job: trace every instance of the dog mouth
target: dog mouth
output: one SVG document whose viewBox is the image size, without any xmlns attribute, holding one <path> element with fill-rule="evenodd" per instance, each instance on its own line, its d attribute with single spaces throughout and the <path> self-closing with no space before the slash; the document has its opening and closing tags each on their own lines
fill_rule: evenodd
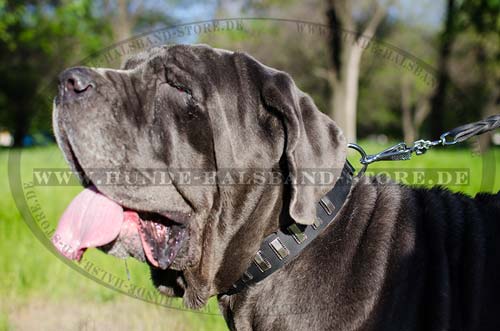
<svg viewBox="0 0 500 331">
<path fill-rule="evenodd" d="M 101 247 L 106 251 L 112 252 L 119 250 L 126 251 L 129 255 L 142 260 L 146 259 L 153 266 L 162 269 L 166 269 L 172 264 L 186 237 L 186 228 L 160 215 L 151 213 L 139 213 L 135 211 L 126 209 L 101 193 L 93 186 L 85 189 L 73 200 L 62 215 L 52 241 L 60 253 L 69 259 L 80 261 L 85 250 L 89 248 Z"/>
<path fill-rule="evenodd" d="M 52 238 L 52 242 L 58 251 L 64 256 L 72 260 L 80 261 L 85 251 L 89 248 L 98 248 L 109 254 L 122 258 L 133 257 L 143 262 L 147 262 L 154 267 L 164 270 L 171 266 L 187 238 L 187 229 L 185 225 L 161 214 L 145 211 L 138 211 L 127 208 L 103 194 L 87 179 L 83 179 L 84 186 L 89 185 L 71 201 L 61 217 L 56 230 Z M 79 164 L 73 151 L 68 143 L 65 152 L 69 154 L 74 170 L 80 172 L 80 178 L 85 178 L 85 173 L 81 172 L 82 168 Z"/>
</svg>

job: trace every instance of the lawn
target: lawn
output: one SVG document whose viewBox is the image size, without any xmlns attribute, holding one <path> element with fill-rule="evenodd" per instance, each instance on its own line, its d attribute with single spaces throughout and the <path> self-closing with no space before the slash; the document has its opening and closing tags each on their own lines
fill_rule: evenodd
<svg viewBox="0 0 500 331">
<path fill-rule="evenodd" d="M 82 266 L 65 264 L 48 250 L 31 232 L 15 203 L 25 201 L 27 191 L 14 197 L 10 190 L 7 164 L 10 153 L 6 150 L 0 150 L 0 237 L 0 331 L 12 329 L 23 330 L 71 330 L 75 329 L 146 330 L 172 329 L 179 330 L 226 330 L 225 322 L 219 314 L 215 300 L 211 301 L 208 308 L 201 312 L 183 311 L 179 300 L 169 302 L 175 309 L 132 298 L 104 286 L 78 272 Z M 452 173 L 456 170 L 466 171 L 466 181 L 459 180 L 447 185 L 450 189 L 473 195 L 480 190 L 500 191 L 500 150 L 496 149 L 483 156 L 473 154 L 468 148 L 453 148 L 430 151 L 425 155 L 416 156 L 410 161 L 380 163 L 368 168 L 375 171 L 399 170 L 406 173 L 410 169 L 430 169 Z M 147 267 L 131 259 L 127 262 L 130 273 L 130 282 L 127 278 L 124 262 L 103 254 L 96 250 L 90 250 L 85 259 L 107 271 L 100 279 L 109 284 L 111 279 L 121 279 L 130 288 L 131 284 L 142 291 L 140 296 L 147 301 L 159 299 L 154 295 L 143 293 L 155 293 L 150 284 Z M 78 186 L 38 186 L 32 189 L 36 198 L 29 198 L 40 206 L 39 210 L 30 210 L 36 222 L 46 221 L 49 230 L 55 227 L 58 218 L 71 199 L 82 189 Z M 20 166 L 14 168 L 21 173 L 21 181 L 14 180 L 14 191 L 33 180 L 33 168 L 60 168 L 66 166 L 56 145 L 22 150 Z M 376 152 L 387 146 L 364 142 L 368 152 Z M 349 159 L 356 165 L 357 155 L 353 154 Z M 27 203 L 31 209 L 35 205 Z"/>
</svg>

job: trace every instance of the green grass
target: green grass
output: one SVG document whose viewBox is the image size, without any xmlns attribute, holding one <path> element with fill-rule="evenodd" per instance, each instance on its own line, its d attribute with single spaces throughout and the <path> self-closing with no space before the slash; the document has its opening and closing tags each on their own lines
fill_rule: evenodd
<svg viewBox="0 0 500 331">
<path fill-rule="evenodd" d="M 0 331 L 6 331 L 10 329 L 9 323 L 7 315 L 2 312 L 0 312 Z"/>
<path fill-rule="evenodd" d="M 0 330 L 7 330 L 11 322 L 9 306 L 11 302 L 21 306 L 40 298 L 49 302 L 55 302 L 75 298 L 82 302 L 90 302 L 99 305 L 120 301 L 124 295 L 109 289 L 78 273 L 52 254 L 33 234 L 27 226 L 17 208 L 8 184 L 7 170 L 8 150 L 0 150 L 0 234 Z M 401 168 L 468 168 L 470 181 L 467 185 L 450 186 L 450 189 L 473 195 L 483 187 L 498 191 L 500 187 L 500 163 L 500 149 L 493 150 L 484 156 L 475 156 L 467 149 L 450 148 L 430 151 L 425 155 L 413 157 L 412 161 L 386 162 L 373 165 L 368 169 L 373 170 Z M 55 227 L 58 218 L 71 199 L 82 189 L 77 186 L 72 187 L 36 187 L 35 192 L 44 214 L 51 227 Z M 67 167 L 56 145 L 23 150 L 20 168 L 23 182 L 31 181 L 33 168 L 52 168 Z M 187 330 L 227 330 L 222 316 L 201 314 L 172 310 L 168 310 L 170 315 L 174 315 Z M 86 258 L 115 276 L 127 279 L 123 262 L 93 249 L 88 251 Z M 129 258 L 128 263 L 131 274 L 132 283 L 152 291 L 148 270 L 145 265 Z M 361 144 L 371 153 L 379 151 L 387 146 L 365 142 Z M 213 313 L 219 313 L 215 300 L 211 300 L 208 310 Z M 350 159 L 358 169 L 357 154 L 351 154 Z M 489 175 L 486 187 L 482 181 L 485 174 Z M 180 301 L 175 301 L 175 306 L 181 306 Z M 144 306 L 151 304 L 139 302 Z"/>
</svg>

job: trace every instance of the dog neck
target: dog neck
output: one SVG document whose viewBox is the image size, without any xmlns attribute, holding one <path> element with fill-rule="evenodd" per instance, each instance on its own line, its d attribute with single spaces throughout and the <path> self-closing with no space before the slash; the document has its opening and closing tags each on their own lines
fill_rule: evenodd
<svg viewBox="0 0 500 331">
<path fill-rule="evenodd" d="M 332 190 L 327 193 L 318 203 L 317 210 L 317 214 L 313 224 L 309 225 L 300 225 L 294 222 L 283 231 L 279 230 L 271 234 L 264 239 L 252 261 L 241 277 L 222 295 L 231 295 L 235 294 L 267 277 L 297 257 L 306 246 L 312 241 L 333 221 L 346 200 L 350 191 L 354 169 L 347 160 L 342 173 L 342 174 Z"/>
</svg>

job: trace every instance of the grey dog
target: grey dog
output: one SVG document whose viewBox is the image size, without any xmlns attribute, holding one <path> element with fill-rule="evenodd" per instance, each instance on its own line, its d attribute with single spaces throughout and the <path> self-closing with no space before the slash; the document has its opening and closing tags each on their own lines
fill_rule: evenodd
<svg viewBox="0 0 500 331">
<path fill-rule="evenodd" d="M 223 169 L 274 169 L 285 174 L 296 174 L 302 169 L 328 169 L 338 177 L 346 160 L 347 144 L 341 131 L 333 121 L 319 111 L 310 97 L 298 89 L 288 74 L 265 66 L 247 54 L 216 49 L 202 45 L 176 45 L 154 48 L 129 59 L 120 70 L 79 67 L 61 73 L 59 93 L 55 101 L 53 122 L 58 142 L 68 162 L 80 175 L 86 189 L 63 218 L 55 242 L 60 250 L 66 244 L 70 249 L 62 253 L 71 258 L 79 259 L 87 247 L 97 247 L 121 257 L 130 255 L 150 265 L 153 284 L 165 295 L 182 297 L 186 307 L 201 308 L 211 296 L 216 296 L 230 330 L 500 330 L 500 195 L 478 194 L 474 199 L 439 188 L 430 189 L 412 188 L 372 178 L 354 179 L 347 199 L 332 223 L 291 262 L 260 282 L 232 295 L 224 294 L 242 276 L 266 236 L 291 223 L 310 225 L 314 220 L 317 202 L 334 185 L 300 185 L 293 183 L 278 185 L 181 185 L 174 177 L 169 185 L 102 185 L 94 169 L 201 169 L 212 171 Z M 79 223 L 70 221 L 84 206 L 95 217 L 81 216 Z M 86 237 L 70 243 L 84 228 Z"/>
</svg>

